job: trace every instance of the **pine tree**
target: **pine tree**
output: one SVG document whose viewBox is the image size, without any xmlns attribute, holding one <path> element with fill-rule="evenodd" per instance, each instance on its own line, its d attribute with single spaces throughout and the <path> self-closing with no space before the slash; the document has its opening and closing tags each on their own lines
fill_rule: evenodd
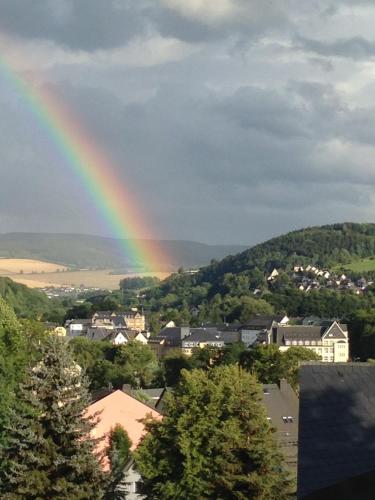
<svg viewBox="0 0 375 500">
<path fill-rule="evenodd" d="M 11 425 L 7 430 L 7 443 L 1 451 L 0 484 L 0 498 L 5 499 L 67 499 L 71 500 L 102 499 L 105 479 L 94 451 L 96 442 L 90 436 L 90 432 L 95 424 L 94 420 L 84 418 L 83 413 L 89 402 L 87 382 L 80 369 L 74 362 L 65 339 L 51 336 L 44 343 L 41 362 L 28 371 L 26 380 L 19 388 L 17 411 L 13 411 Z"/>
<path fill-rule="evenodd" d="M 144 480 L 147 498 L 152 499 L 194 500 L 198 499 L 230 499 L 283 500 L 289 497 L 291 483 L 285 469 L 261 401 L 261 388 L 253 375 L 233 365 L 219 367 L 206 371 L 201 370 L 183 371 L 182 380 L 175 392 L 166 399 L 166 415 L 162 421 L 146 421 L 147 434 L 135 453 L 136 465 Z"/>
</svg>

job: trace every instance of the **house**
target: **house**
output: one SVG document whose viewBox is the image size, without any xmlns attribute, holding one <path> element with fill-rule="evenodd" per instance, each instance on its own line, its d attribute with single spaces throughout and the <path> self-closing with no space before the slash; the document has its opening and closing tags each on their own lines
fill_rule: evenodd
<svg viewBox="0 0 375 500">
<path fill-rule="evenodd" d="M 99 311 L 95 313 L 92 317 L 92 326 L 105 327 L 109 329 L 116 328 L 126 328 L 134 330 L 141 332 L 145 330 L 145 318 L 144 314 L 136 310 L 131 310 L 129 311 L 116 312 L 108 311 Z"/>
<path fill-rule="evenodd" d="M 333 499 L 348 500 L 369 500 L 374 498 L 375 478 L 375 366 L 367 363 L 325 363 L 309 362 L 301 365 L 299 378 L 300 394 L 298 471 L 297 490 L 298 499 L 313 500 Z"/>
<path fill-rule="evenodd" d="M 266 408 L 267 416 L 269 422 L 275 430 L 278 442 L 286 463 L 292 475 L 296 477 L 297 473 L 298 437 L 298 425 L 299 403 L 297 395 L 285 379 L 282 379 L 279 384 L 263 384 L 263 402 Z"/>
<path fill-rule="evenodd" d="M 67 331 L 68 336 L 71 337 L 85 335 L 87 332 L 88 327 L 91 326 L 91 320 L 89 319 L 75 319 L 73 320 L 69 320 L 65 323 L 65 327 Z"/>
<path fill-rule="evenodd" d="M 349 359 L 349 343 L 347 326 L 336 321 L 329 321 L 319 325 L 278 325 L 268 332 L 267 339 L 267 344 L 278 344 L 280 351 L 285 351 L 291 347 L 296 346 L 304 347 L 309 349 L 321 356 L 323 362 L 347 362 Z"/>
<path fill-rule="evenodd" d="M 167 351 L 173 348 L 180 348 L 182 340 L 186 337 L 190 335 L 190 326 L 184 326 L 182 327 L 169 327 L 163 328 L 157 336 L 151 337 L 148 339 L 148 343 L 150 346 L 156 353 L 159 358 L 166 354 Z"/>
<path fill-rule="evenodd" d="M 225 347 L 225 340 L 224 342 L 223 332 L 219 332 L 213 329 L 200 329 L 196 328 L 189 336 L 184 338 L 181 343 L 181 348 L 183 353 L 190 356 L 194 348 L 203 348 L 207 346 L 221 348 Z"/>
<path fill-rule="evenodd" d="M 270 275 L 267 279 L 268 281 L 272 281 L 275 280 L 279 275 L 279 271 L 278 273 L 277 269 L 273 269 L 273 270 Z"/>
<path fill-rule="evenodd" d="M 92 436 L 98 440 L 96 451 L 98 455 L 102 457 L 101 463 L 104 470 L 109 470 L 109 461 L 106 452 L 109 442 L 109 436 L 112 429 L 118 424 L 122 426 L 128 434 L 132 443 L 131 449 L 134 450 L 138 445 L 144 433 L 144 425 L 141 421 L 149 415 L 156 419 L 162 419 L 161 414 L 153 408 L 120 390 L 117 390 L 108 395 L 91 404 L 86 411 L 85 416 L 90 417 L 98 416 L 96 424 L 92 432 Z"/>
<path fill-rule="evenodd" d="M 279 316 L 273 315 L 254 315 L 244 324 L 242 324 L 240 328 L 241 336 L 240 340 L 247 346 L 252 345 L 256 343 L 266 343 L 267 336 L 269 332 L 270 332 L 280 324 L 287 324 L 289 321 L 289 317 L 280 315 Z"/>
<path fill-rule="evenodd" d="M 125 328 L 121 329 L 108 328 L 104 327 L 90 327 L 87 331 L 86 338 L 95 341 L 99 341 L 103 340 L 108 341 L 115 345 L 119 345 L 127 343 L 133 341 L 137 341 L 143 344 L 147 344 L 148 340 L 145 334 L 133 330 L 129 330 Z"/>
</svg>

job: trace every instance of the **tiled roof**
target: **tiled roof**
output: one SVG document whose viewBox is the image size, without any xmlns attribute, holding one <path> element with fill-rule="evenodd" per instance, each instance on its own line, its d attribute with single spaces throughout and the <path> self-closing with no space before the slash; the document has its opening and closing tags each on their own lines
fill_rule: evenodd
<svg viewBox="0 0 375 500">
<path fill-rule="evenodd" d="M 217 330 L 209 329 L 197 329 L 192 330 L 191 335 L 183 339 L 182 343 L 189 342 L 224 342 L 223 336 Z"/>
<path fill-rule="evenodd" d="M 295 474 L 297 473 L 297 455 L 298 449 L 297 445 L 298 439 L 298 397 L 286 380 L 281 380 L 280 385 L 274 384 L 267 384 L 263 385 L 263 400 L 270 423 L 276 430 L 276 434 L 279 444 L 284 455 L 286 462 Z"/>
<path fill-rule="evenodd" d="M 279 323 L 284 317 L 284 316 L 262 315 L 256 315 L 252 317 L 241 327 L 244 329 L 252 329 L 259 328 L 259 330 L 264 329 L 270 329 L 273 323 L 274 322 Z"/>
<path fill-rule="evenodd" d="M 86 416 L 100 415 L 92 432 L 92 436 L 99 439 L 97 446 L 97 452 L 104 452 L 107 448 L 110 431 L 118 424 L 122 425 L 127 432 L 131 440 L 132 444 L 131 450 L 135 450 L 144 434 L 144 428 L 143 419 L 150 414 L 157 419 L 162 419 L 160 413 L 152 408 L 120 390 L 118 390 L 91 404 L 86 410 Z M 109 469 L 108 459 L 106 457 L 102 464 L 105 471 Z"/>
<path fill-rule="evenodd" d="M 278 333 L 280 332 L 283 336 L 285 340 L 299 340 L 297 339 L 306 340 L 320 340 L 326 329 L 325 327 L 315 326 L 286 326 L 284 327 L 278 327 Z"/>
<path fill-rule="evenodd" d="M 300 370 L 300 392 L 298 482 L 298 499 L 315 491 L 375 469 L 375 365 L 363 363 L 305 363 Z"/>
</svg>

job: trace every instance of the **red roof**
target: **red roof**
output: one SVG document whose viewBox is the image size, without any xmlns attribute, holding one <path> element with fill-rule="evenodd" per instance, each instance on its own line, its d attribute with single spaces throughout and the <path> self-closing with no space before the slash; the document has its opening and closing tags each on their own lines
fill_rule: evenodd
<svg viewBox="0 0 375 500">
<path fill-rule="evenodd" d="M 97 438 L 106 437 L 98 443 L 97 450 L 98 454 L 102 455 L 104 451 L 108 446 L 108 438 L 111 430 L 119 423 L 127 432 L 132 442 L 132 451 L 137 447 L 144 433 L 144 426 L 141 421 L 147 416 L 151 416 L 156 419 L 161 419 L 162 415 L 157 411 L 120 390 L 118 390 L 90 405 L 87 409 L 86 416 L 93 416 L 98 413 L 98 422 L 92 432 L 93 437 Z M 102 463 L 104 471 L 109 469 L 108 459 L 106 456 Z"/>
</svg>

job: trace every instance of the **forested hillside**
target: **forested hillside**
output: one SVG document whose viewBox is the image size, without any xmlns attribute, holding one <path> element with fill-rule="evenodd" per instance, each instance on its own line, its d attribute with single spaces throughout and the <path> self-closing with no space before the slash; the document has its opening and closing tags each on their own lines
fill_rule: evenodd
<svg viewBox="0 0 375 500">
<path fill-rule="evenodd" d="M 47 320 L 52 319 L 60 320 L 58 319 L 64 316 L 64 310 L 61 304 L 56 303 L 48 298 L 44 292 L 32 289 L 24 285 L 16 283 L 8 278 L 0 277 L 0 295 L 14 310 L 18 317 L 22 318 L 43 319 Z"/>
<path fill-rule="evenodd" d="M 375 224 L 344 223 L 317 227 L 312 227 L 296 231 L 277 237 L 255 246 L 239 254 L 228 257 L 203 269 L 199 277 L 199 281 L 215 281 L 219 279 L 226 273 L 232 273 L 236 274 L 257 269 L 263 273 L 271 272 L 274 268 L 286 270 L 295 265 L 304 265 L 311 264 L 330 268 L 338 264 L 345 264 L 354 260 L 375 255 Z"/>
<path fill-rule="evenodd" d="M 213 321 L 234 320 L 245 321 L 253 313 L 286 312 L 294 315 L 309 314 L 316 314 L 321 316 L 342 317 L 359 308 L 368 307 L 373 303 L 373 295 L 370 290 L 368 294 L 359 296 L 350 291 L 339 291 L 328 289 L 313 290 L 307 294 L 291 287 L 286 275 L 281 271 L 290 271 L 294 266 L 311 264 L 330 269 L 335 266 L 375 255 L 375 224 L 343 223 L 299 230 L 272 239 L 233 256 L 229 256 L 218 262 L 213 262 L 195 275 L 183 274 L 175 274 L 145 294 L 146 303 L 153 311 L 162 311 L 166 317 L 182 322 L 187 321 L 204 321 L 208 319 Z M 281 272 L 280 278 L 271 289 L 266 278 L 275 267 Z"/>
</svg>

